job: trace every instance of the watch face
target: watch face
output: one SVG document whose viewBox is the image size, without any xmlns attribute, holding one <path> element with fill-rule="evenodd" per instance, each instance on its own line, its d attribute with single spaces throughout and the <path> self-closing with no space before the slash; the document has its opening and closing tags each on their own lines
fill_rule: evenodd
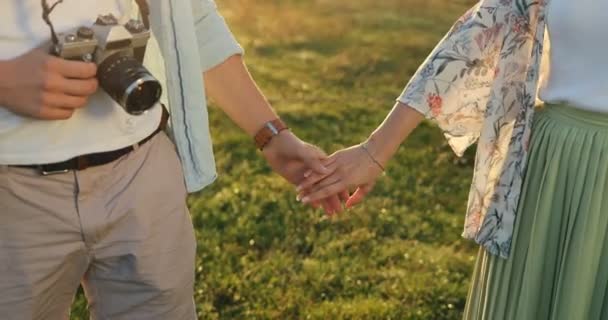
<svg viewBox="0 0 608 320">
<path fill-rule="evenodd" d="M 275 125 L 271 123 L 267 123 L 267 128 L 271 131 L 272 135 L 277 135 L 279 133 L 278 129 L 274 126 Z"/>
</svg>

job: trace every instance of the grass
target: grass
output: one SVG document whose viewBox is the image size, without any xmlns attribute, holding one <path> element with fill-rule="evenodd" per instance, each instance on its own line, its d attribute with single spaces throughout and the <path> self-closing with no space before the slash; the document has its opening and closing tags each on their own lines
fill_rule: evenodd
<svg viewBox="0 0 608 320">
<path fill-rule="evenodd" d="M 197 280 L 195 298 L 202 319 L 460 319 L 477 247 L 460 238 L 473 159 L 471 151 L 462 159 L 456 159 L 435 127 L 425 122 L 406 142 L 388 168 L 386 175 L 364 204 L 336 218 L 325 218 L 321 212 L 301 206 L 295 199 L 293 188 L 269 170 L 247 137 L 218 110 L 212 109 L 211 118 L 220 179 L 211 187 L 189 198 L 189 203 L 198 238 Z M 246 59 L 254 76 L 274 106 L 299 136 L 331 151 L 361 142 L 385 116 L 409 78 L 456 18 L 474 3 L 469 0 L 217 0 L 220 8 L 247 52 Z M 79 295 L 73 307 L 72 319 L 84 319 L 87 315 L 84 299 Z"/>
</svg>

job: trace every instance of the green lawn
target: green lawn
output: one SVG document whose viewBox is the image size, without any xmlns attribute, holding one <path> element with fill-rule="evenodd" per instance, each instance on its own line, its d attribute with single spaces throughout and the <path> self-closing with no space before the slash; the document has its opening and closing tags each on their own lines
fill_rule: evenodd
<svg viewBox="0 0 608 320">
<path fill-rule="evenodd" d="M 198 237 L 197 283 L 195 297 L 202 319 L 460 319 L 476 250 L 473 244 L 460 238 L 473 159 L 472 150 L 462 159 L 455 158 L 437 129 L 429 124 L 422 125 L 402 147 L 374 192 L 363 205 L 330 220 L 320 212 L 301 206 L 295 199 L 293 188 L 271 172 L 254 148 L 249 138 L 238 130 L 219 110 L 211 110 L 211 118 L 220 179 L 213 186 L 190 198 L 190 206 Z M 253 74 L 275 107 L 298 135 L 330 152 L 362 141 L 384 117 L 409 78 L 455 19 L 475 2 L 468 0 L 216 0 L 247 52 L 246 58 Z M 83 319 L 87 314 L 80 297 L 74 305 L 73 319 Z"/>
</svg>

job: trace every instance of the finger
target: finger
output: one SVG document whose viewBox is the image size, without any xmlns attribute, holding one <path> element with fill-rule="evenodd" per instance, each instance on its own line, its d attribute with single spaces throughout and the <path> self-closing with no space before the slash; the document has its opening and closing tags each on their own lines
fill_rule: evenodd
<svg viewBox="0 0 608 320">
<path fill-rule="evenodd" d="M 330 168 L 331 164 L 332 166 L 337 160 L 338 159 L 334 157 L 330 157 L 323 160 L 323 165 L 324 165 L 329 168 Z M 304 177 L 307 178 L 314 174 L 315 172 L 314 170 L 310 169 L 309 170 L 305 172 Z"/>
<path fill-rule="evenodd" d="M 323 175 L 327 175 L 331 173 L 330 169 L 323 165 L 322 161 L 319 159 L 313 158 L 309 158 L 304 160 L 304 163 L 316 173 Z"/>
<path fill-rule="evenodd" d="M 331 157 L 324 160 L 323 161 L 323 165 L 331 169 L 331 166 L 338 160 L 334 157 Z M 316 172 L 313 170 L 309 170 L 305 172 L 304 177 L 307 178 L 313 175 Z"/>
<path fill-rule="evenodd" d="M 69 79 L 59 76 L 51 76 L 47 81 L 45 85 L 45 90 L 75 96 L 89 96 L 96 92 L 98 88 L 98 83 L 97 79 L 93 78 L 82 80 Z"/>
<path fill-rule="evenodd" d="M 320 200 L 321 206 L 322 206 L 324 211 L 327 216 L 332 216 L 334 213 L 331 205 L 328 201 L 324 200 L 322 200 L 321 202 Z"/>
<path fill-rule="evenodd" d="M 304 177 L 307 178 L 311 176 L 314 172 L 313 170 L 307 170 L 309 171 L 305 172 Z"/>
<path fill-rule="evenodd" d="M 302 192 L 302 199 L 306 194 L 310 194 L 316 191 L 337 183 L 343 180 L 342 177 L 336 174 L 330 175 L 332 176 L 327 177 L 311 187 L 304 190 L 306 192 Z M 342 190 L 339 191 L 342 192 Z"/>
<path fill-rule="evenodd" d="M 49 66 L 52 70 L 57 72 L 61 75 L 67 78 L 76 79 L 89 79 L 95 77 L 97 72 L 97 67 L 94 63 L 88 62 L 69 60 L 55 57 L 51 56 L 48 62 Z"/>
<path fill-rule="evenodd" d="M 62 92 L 69 95 L 80 96 L 89 96 L 95 93 L 98 89 L 98 81 L 94 78 L 90 78 L 92 79 L 82 80 L 65 79 L 59 83 L 61 84 L 63 90 Z"/>
<path fill-rule="evenodd" d="M 350 197 L 350 195 L 349 190 L 344 190 L 343 192 L 339 193 L 339 195 L 340 201 L 344 203 L 347 202 Z"/>
<path fill-rule="evenodd" d="M 86 106 L 88 100 L 87 97 L 81 96 L 72 96 L 59 93 L 48 92 L 44 94 L 42 104 L 46 106 L 58 108 L 77 109 Z"/>
<path fill-rule="evenodd" d="M 316 175 L 306 180 L 299 185 L 296 190 L 300 199 L 309 194 L 315 191 L 332 184 L 339 182 L 344 179 L 337 173 L 333 173 L 332 175 L 325 177 L 320 176 Z"/>
<path fill-rule="evenodd" d="M 333 212 L 334 215 L 343 211 L 343 208 L 338 195 L 334 195 L 326 199 L 327 202 L 330 206 Z"/>
<path fill-rule="evenodd" d="M 325 211 L 328 216 L 332 216 L 343 211 L 343 208 L 338 196 L 332 196 L 322 200 L 323 206 Z"/>
<path fill-rule="evenodd" d="M 373 189 L 373 186 L 369 185 L 365 185 L 367 186 L 362 186 L 358 188 L 352 196 L 347 200 L 346 204 L 346 208 L 351 208 L 358 204 L 362 202 L 367 194 Z"/>
<path fill-rule="evenodd" d="M 305 178 L 304 181 L 300 182 L 296 188 L 296 191 L 299 193 L 307 189 L 311 188 L 311 187 L 325 179 L 327 179 L 335 175 L 338 168 L 337 164 L 333 164 L 327 167 L 329 168 L 330 172 L 329 174 L 322 174 L 314 173 L 311 175 Z"/>
<path fill-rule="evenodd" d="M 310 150 L 311 150 L 307 156 L 303 157 L 303 162 L 311 169 L 315 172 L 319 174 L 327 175 L 331 173 L 330 169 L 329 169 L 324 165 L 323 160 L 327 157 L 324 152 L 319 149 L 313 146 Z"/>
<path fill-rule="evenodd" d="M 45 106 L 43 107 L 42 107 L 37 117 L 41 119 L 48 120 L 65 120 L 71 118 L 75 110 L 71 109 L 57 108 Z"/>
<path fill-rule="evenodd" d="M 327 167 L 331 166 L 333 164 L 337 161 L 337 158 L 335 157 L 330 157 L 323 160 L 323 164 Z"/>
<path fill-rule="evenodd" d="M 335 184 L 327 186 L 324 188 L 316 191 L 304 197 L 302 200 L 303 203 L 309 203 L 323 199 L 333 195 L 336 195 L 346 188 L 345 187 L 342 182 L 340 182 Z"/>
</svg>

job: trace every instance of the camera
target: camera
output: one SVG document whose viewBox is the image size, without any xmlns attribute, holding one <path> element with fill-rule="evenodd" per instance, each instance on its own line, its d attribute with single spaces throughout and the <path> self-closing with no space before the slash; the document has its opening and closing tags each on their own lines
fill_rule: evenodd
<svg viewBox="0 0 608 320">
<path fill-rule="evenodd" d="M 92 27 L 80 27 L 76 32 L 58 35 L 59 41 L 52 50 L 55 55 L 64 59 L 94 62 L 98 67 L 97 77 L 101 88 L 130 114 L 135 115 L 140 115 L 154 106 L 159 102 L 162 92 L 162 87 L 160 83 L 143 65 L 143 59 L 150 35 L 148 28 L 139 20 L 130 20 L 125 25 L 120 25 L 117 18 L 110 14 L 108 15 L 100 15 Z"/>
</svg>

